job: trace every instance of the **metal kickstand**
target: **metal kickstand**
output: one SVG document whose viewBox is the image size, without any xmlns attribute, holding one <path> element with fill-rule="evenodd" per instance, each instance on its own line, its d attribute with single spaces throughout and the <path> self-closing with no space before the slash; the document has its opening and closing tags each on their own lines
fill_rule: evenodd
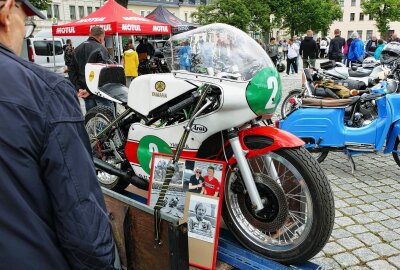
<svg viewBox="0 0 400 270">
<path fill-rule="evenodd" d="M 352 171 L 353 176 L 356 170 L 356 166 L 354 161 L 352 157 L 349 153 L 346 153 L 348 159 L 352 170 Z"/>
</svg>

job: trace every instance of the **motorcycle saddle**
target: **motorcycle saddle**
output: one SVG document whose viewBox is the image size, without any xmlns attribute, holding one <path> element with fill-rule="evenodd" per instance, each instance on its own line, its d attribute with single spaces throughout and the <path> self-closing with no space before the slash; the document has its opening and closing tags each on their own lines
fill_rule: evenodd
<svg viewBox="0 0 400 270">
<path fill-rule="evenodd" d="M 327 108 L 342 107 L 346 107 L 351 105 L 357 102 L 360 97 L 351 97 L 353 98 L 341 99 L 327 99 L 307 98 L 303 98 L 302 101 L 302 106 L 305 107 L 312 107 Z"/>
<path fill-rule="evenodd" d="M 98 88 L 101 90 L 101 91 L 117 100 L 122 102 L 123 105 L 127 104 L 128 98 L 128 89 L 125 85 L 118 83 L 108 83 Z"/>
<path fill-rule="evenodd" d="M 350 69 L 349 72 L 349 76 L 352 77 L 365 77 L 369 76 L 372 72 L 372 70 L 359 71 L 359 70 L 354 71 Z"/>
</svg>

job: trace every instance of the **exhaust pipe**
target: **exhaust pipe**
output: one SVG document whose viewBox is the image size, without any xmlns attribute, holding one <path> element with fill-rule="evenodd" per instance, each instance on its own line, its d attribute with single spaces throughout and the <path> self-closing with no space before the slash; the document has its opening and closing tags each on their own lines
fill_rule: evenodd
<svg viewBox="0 0 400 270">
<path fill-rule="evenodd" d="M 117 176 L 135 186 L 139 188 L 144 190 L 148 190 L 149 186 L 149 182 L 140 178 L 135 175 L 130 175 L 130 173 L 122 170 L 102 160 L 97 158 L 93 158 L 94 163 L 95 167 L 109 174 Z"/>
</svg>

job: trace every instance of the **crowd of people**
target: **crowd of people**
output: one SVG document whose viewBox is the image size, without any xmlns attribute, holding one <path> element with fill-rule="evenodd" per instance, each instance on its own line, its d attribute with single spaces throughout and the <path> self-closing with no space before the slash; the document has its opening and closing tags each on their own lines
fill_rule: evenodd
<svg viewBox="0 0 400 270">
<path fill-rule="evenodd" d="M 298 62 L 301 57 L 304 69 L 310 66 L 315 66 L 316 59 L 327 59 L 342 63 L 348 66 L 352 63 L 361 63 L 366 57 L 372 57 L 379 61 L 381 52 L 386 43 L 383 39 L 379 39 L 374 35 L 370 37 L 366 44 L 360 39 L 358 32 L 353 32 L 347 40 L 342 37 L 340 29 L 334 29 L 334 38 L 330 39 L 326 37 L 318 38 L 314 41 L 313 31 L 308 30 L 305 37 L 300 40 L 296 35 L 289 39 L 283 39 L 278 42 L 275 37 L 271 37 L 268 44 L 266 46 L 260 39 L 256 39 L 257 43 L 265 49 L 275 66 L 279 57 L 286 60 L 286 74 L 294 73 L 298 74 Z M 393 33 L 389 41 L 400 41 L 396 33 Z"/>
</svg>

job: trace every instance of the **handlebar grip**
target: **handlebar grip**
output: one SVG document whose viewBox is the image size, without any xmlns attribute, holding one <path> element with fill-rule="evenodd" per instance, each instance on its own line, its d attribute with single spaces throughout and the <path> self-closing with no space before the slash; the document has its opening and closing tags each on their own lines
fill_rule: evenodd
<svg viewBox="0 0 400 270">
<path fill-rule="evenodd" d="M 187 107 L 195 102 L 198 97 L 199 96 L 197 92 L 194 92 L 190 97 L 174 105 L 169 108 L 168 107 L 167 113 L 170 114 L 174 114 L 179 111 Z"/>
</svg>

